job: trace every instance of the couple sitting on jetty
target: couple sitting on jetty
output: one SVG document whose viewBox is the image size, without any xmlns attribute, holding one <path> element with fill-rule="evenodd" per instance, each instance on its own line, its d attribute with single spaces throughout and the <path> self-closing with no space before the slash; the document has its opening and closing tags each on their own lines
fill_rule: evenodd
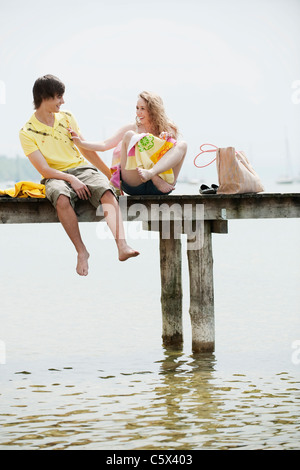
<svg viewBox="0 0 300 470">
<path fill-rule="evenodd" d="M 33 95 L 35 112 L 20 132 L 20 140 L 25 154 L 43 178 L 41 182 L 46 187 L 46 196 L 57 210 L 58 217 L 77 252 L 77 273 L 82 276 L 87 276 L 89 254 L 82 240 L 75 210 L 75 203 L 78 198 L 88 200 L 97 208 L 101 202 L 107 223 L 114 237 L 118 250 L 119 261 L 124 261 L 140 254 L 126 243 L 122 218 L 115 190 L 117 188 L 131 195 L 167 195 L 174 189 L 187 149 L 186 142 L 176 141 L 178 137 L 178 129 L 166 116 L 161 98 L 155 94 L 144 92 L 139 95 L 136 107 L 136 122 L 122 127 L 111 137 L 102 142 L 86 142 L 82 136 L 74 116 L 69 111 L 59 111 L 64 101 L 65 85 L 54 75 L 46 75 L 37 79 L 33 87 Z M 96 152 L 114 149 L 112 169 L 109 169 Z"/>
</svg>

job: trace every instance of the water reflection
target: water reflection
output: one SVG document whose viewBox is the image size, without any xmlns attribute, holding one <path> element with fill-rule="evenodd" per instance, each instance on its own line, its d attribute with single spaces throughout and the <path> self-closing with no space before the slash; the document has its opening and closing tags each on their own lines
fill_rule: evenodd
<svg viewBox="0 0 300 470">
<path fill-rule="evenodd" d="M 297 449 L 300 426 L 300 406 L 299 381 L 289 373 L 281 372 L 272 377 L 253 377 L 242 374 L 226 375 L 218 370 L 218 361 L 214 354 L 187 355 L 181 350 L 165 348 L 152 364 L 148 361 L 146 369 L 129 366 L 125 369 L 115 369 L 109 364 L 101 369 L 85 366 L 85 372 L 78 366 L 73 368 L 49 369 L 43 374 L 28 370 L 13 374 L 0 390 L 0 449 L 104 449 L 109 450 L 148 449 L 152 450 L 237 449 Z"/>
<path fill-rule="evenodd" d="M 170 420 L 180 417 L 181 423 L 196 421 L 200 422 L 212 419 L 218 408 L 218 401 L 214 396 L 212 382 L 215 363 L 215 358 L 213 354 L 209 354 L 186 356 L 182 353 L 170 350 L 165 350 L 165 358 L 162 360 L 160 374 L 164 378 L 160 385 L 155 390 L 155 394 L 165 400 L 166 415 Z"/>
<path fill-rule="evenodd" d="M 299 382 L 285 373 L 279 373 L 270 383 L 267 378 L 251 380 L 245 374 L 235 374 L 229 378 L 219 378 L 216 369 L 217 362 L 214 354 L 198 354 L 187 357 L 180 351 L 166 349 L 164 358 L 161 362 L 160 374 L 163 378 L 160 386 L 155 388 L 156 396 L 160 398 L 161 405 L 165 407 L 164 428 L 173 430 L 172 437 L 168 442 L 173 444 L 173 448 L 185 449 L 214 448 L 222 449 L 239 448 L 251 449 L 264 448 L 298 448 L 297 436 L 300 430 L 299 409 Z"/>
<path fill-rule="evenodd" d="M 156 399 L 160 400 L 161 406 L 165 408 L 163 414 L 164 418 L 163 423 L 166 434 L 171 430 L 169 439 L 164 441 L 168 442 L 171 448 L 182 449 L 190 449 L 197 448 L 201 441 L 205 446 L 205 436 L 209 433 L 216 431 L 213 424 L 215 422 L 214 417 L 219 409 L 219 399 L 215 397 L 212 382 L 215 369 L 215 355 L 206 353 L 187 356 L 181 351 L 168 348 L 164 350 L 164 358 L 161 362 L 160 375 L 163 379 L 158 387 L 155 388 Z M 195 441 L 195 432 L 197 437 L 197 444 Z"/>
</svg>

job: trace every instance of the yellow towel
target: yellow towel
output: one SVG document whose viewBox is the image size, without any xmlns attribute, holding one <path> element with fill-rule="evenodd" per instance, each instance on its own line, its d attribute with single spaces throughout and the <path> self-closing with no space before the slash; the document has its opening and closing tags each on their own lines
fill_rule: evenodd
<svg viewBox="0 0 300 470">
<path fill-rule="evenodd" d="M 4 189 L 6 190 L 0 190 L 0 196 L 4 196 L 6 195 L 12 197 L 24 198 L 28 197 L 37 198 L 46 198 L 45 191 L 45 185 L 37 183 L 30 182 L 24 181 L 16 183 L 14 188 Z"/>
<path fill-rule="evenodd" d="M 127 171 L 139 167 L 146 169 L 152 168 L 160 159 L 164 155 L 174 146 L 175 140 L 168 141 L 159 138 L 150 134 L 140 134 L 140 136 L 133 136 L 129 145 L 126 166 Z M 174 177 L 173 170 L 170 169 L 158 175 L 164 180 L 171 184 L 174 182 Z"/>
</svg>

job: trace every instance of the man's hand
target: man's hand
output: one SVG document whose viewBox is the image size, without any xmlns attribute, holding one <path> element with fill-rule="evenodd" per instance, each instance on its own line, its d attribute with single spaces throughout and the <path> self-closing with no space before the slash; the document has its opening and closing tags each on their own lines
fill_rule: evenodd
<svg viewBox="0 0 300 470">
<path fill-rule="evenodd" d="M 87 186 L 83 183 L 76 177 L 72 175 L 69 181 L 70 184 L 76 193 L 79 198 L 82 199 L 88 200 L 89 197 L 91 197 L 91 194 Z"/>
</svg>

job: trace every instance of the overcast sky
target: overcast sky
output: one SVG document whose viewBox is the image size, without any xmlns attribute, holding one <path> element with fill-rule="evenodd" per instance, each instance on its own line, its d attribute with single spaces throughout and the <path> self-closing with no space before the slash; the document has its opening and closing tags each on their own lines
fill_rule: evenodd
<svg viewBox="0 0 300 470">
<path fill-rule="evenodd" d="M 193 159 L 202 143 L 210 142 L 220 147 L 233 146 L 246 151 L 258 171 L 277 175 L 285 170 L 285 136 L 288 140 L 294 173 L 300 172 L 300 0 L 171 0 L 134 1 L 108 0 L 55 0 L 43 3 L 39 1 L 0 0 L 0 155 L 23 155 L 18 136 L 19 130 L 32 114 L 32 87 L 36 78 L 47 73 L 57 75 L 66 85 L 64 109 L 69 109 L 75 114 L 84 136 L 92 140 L 106 138 L 122 125 L 134 119 L 137 94 L 143 90 L 155 91 L 162 96 L 168 114 L 179 126 L 183 137 L 188 143 L 188 157 L 183 171 L 188 174 L 194 173 Z M 109 163 L 112 155 L 108 152 L 103 158 Z"/>
</svg>

